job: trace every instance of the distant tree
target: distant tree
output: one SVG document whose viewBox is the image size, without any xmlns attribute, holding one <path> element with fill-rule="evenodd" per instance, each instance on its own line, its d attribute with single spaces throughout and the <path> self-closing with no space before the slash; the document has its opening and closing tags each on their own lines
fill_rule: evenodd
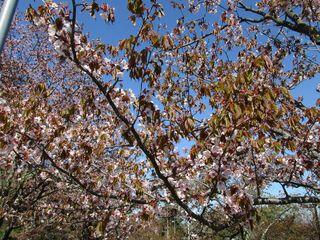
<svg viewBox="0 0 320 240">
<path fill-rule="evenodd" d="M 303 239 L 319 239 L 320 235 L 319 236 L 318 231 L 314 217 L 314 210 L 312 206 L 305 208 L 300 208 L 296 207 L 274 207 L 262 208 L 259 212 L 260 220 L 256 227 L 253 229 L 249 235 L 249 239 L 260 239 L 265 240 L 270 239 L 296 239 L 294 240 Z"/>
</svg>

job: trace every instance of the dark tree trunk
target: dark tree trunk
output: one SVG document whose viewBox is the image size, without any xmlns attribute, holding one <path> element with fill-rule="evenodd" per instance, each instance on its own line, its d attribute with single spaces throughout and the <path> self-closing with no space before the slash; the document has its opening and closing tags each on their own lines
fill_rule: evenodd
<svg viewBox="0 0 320 240">
<path fill-rule="evenodd" d="M 12 227 L 8 227 L 10 228 L 7 228 L 2 238 L 2 240 L 8 240 L 12 231 L 14 228 Z"/>
</svg>

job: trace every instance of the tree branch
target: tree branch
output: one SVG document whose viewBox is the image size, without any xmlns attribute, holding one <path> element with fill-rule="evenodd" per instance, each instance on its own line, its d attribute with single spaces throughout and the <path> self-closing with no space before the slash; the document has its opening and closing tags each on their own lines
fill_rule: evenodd
<svg viewBox="0 0 320 240">
<path fill-rule="evenodd" d="M 276 25 L 285 27 L 289 29 L 298 33 L 300 33 L 309 37 L 311 41 L 318 45 L 320 45 L 320 31 L 315 28 L 317 27 L 314 27 L 304 22 L 299 19 L 298 15 L 297 15 L 291 11 L 285 11 L 286 16 L 288 16 L 291 21 L 282 20 L 281 18 L 275 16 L 262 11 L 247 6 L 240 2 L 239 4 L 241 9 L 242 9 L 248 12 L 254 13 L 263 17 L 257 20 L 245 18 L 240 17 L 241 21 L 247 22 L 258 23 L 269 20 L 273 21 Z"/>
<path fill-rule="evenodd" d="M 319 203 L 320 203 L 320 199 L 317 197 L 311 197 L 305 196 L 303 197 L 295 197 L 277 198 L 258 198 L 254 199 L 254 205 L 280 205 L 297 204 Z"/>
<path fill-rule="evenodd" d="M 116 116 L 121 120 L 132 134 L 137 143 L 137 145 L 142 151 L 150 162 L 156 173 L 159 178 L 161 179 L 175 201 L 181 208 L 185 210 L 188 215 L 193 218 L 205 225 L 216 231 L 221 231 L 229 226 L 226 224 L 215 224 L 209 221 L 200 215 L 192 211 L 187 204 L 182 201 L 178 195 L 175 188 L 169 181 L 167 177 L 162 173 L 158 164 L 156 158 L 153 153 L 151 153 L 145 145 L 136 129 L 132 124 L 126 117 L 122 115 L 120 111 L 114 102 L 110 94 L 98 79 L 88 70 L 83 67 L 80 62 L 77 58 L 76 53 L 74 41 L 74 36 L 76 17 L 75 13 L 74 11 L 72 20 L 72 30 L 71 47 L 73 55 L 73 59 L 70 59 L 74 61 L 78 68 L 88 75 L 91 79 L 93 83 L 97 86 L 101 93 L 104 95 Z M 73 10 L 76 11 L 75 0 L 72 0 Z"/>
</svg>

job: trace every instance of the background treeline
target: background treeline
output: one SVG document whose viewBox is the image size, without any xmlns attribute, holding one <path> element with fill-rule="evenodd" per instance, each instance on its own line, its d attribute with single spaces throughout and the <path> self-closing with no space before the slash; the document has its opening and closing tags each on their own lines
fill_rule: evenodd
<svg viewBox="0 0 320 240">
<path fill-rule="evenodd" d="M 173 211 L 170 208 L 170 214 L 166 217 L 150 219 L 146 219 L 146 227 L 132 233 L 127 237 L 131 240 L 175 240 L 182 239 L 189 240 L 196 239 L 203 240 L 207 239 L 220 240 L 228 239 L 265 240 L 320 240 L 319 206 L 314 205 L 306 206 L 274 207 L 275 206 L 265 207 L 261 207 L 257 212 L 255 224 L 250 228 L 244 227 L 241 233 L 236 236 L 234 232 L 227 231 L 216 234 L 205 228 L 193 222 L 189 222 L 179 215 L 178 211 Z M 23 226 L 13 228 L 9 236 L 4 236 L 8 231 L 9 223 L 1 221 L 1 231 L 0 235 L 2 239 L 32 239 L 36 240 L 45 239 L 85 239 L 86 228 L 74 228 L 70 226 L 63 229 L 53 226 L 40 226 L 36 229 L 26 231 Z M 88 223 L 87 227 L 91 228 L 98 227 Z"/>
</svg>

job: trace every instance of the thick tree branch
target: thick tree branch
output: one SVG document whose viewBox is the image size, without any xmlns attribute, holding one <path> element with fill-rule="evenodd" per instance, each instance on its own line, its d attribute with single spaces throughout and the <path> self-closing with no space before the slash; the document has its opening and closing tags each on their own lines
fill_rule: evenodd
<svg viewBox="0 0 320 240">
<path fill-rule="evenodd" d="M 240 2 L 239 4 L 241 9 L 258 15 L 262 17 L 263 18 L 258 19 L 254 19 L 244 18 L 240 17 L 240 20 L 244 22 L 259 23 L 270 20 L 274 22 L 277 26 L 282 26 L 295 32 L 300 33 L 309 37 L 311 41 L 318 45 L 320 45 L 320 32 L 317 28 L 310 25 L 302 21 L 296 14 L 291 11 L 287 11 L 285 12 L 286 16 L 288 16 L 291 21 L 284 20 L 276 16 L 247 6 Z"/>
<path fill-rule="evenodd" d="M 277 198 L 258 198 L 254 199 L 254 205 L 279 205 L 298 204 L 319 203 L 320 203 L 320 198 L 316 197 L 311 197 L 305 196 L 303 197 L 295 197 Z"/>
<path fill-rule="evenodd" d="M 91 79 L 93 83 L 97 86 L 101 93 L 104 95 L 115 114 L 125 125 L 131 133 L 137 143 L 137 146 L 140 148 L 152 165 L 158 177 L 162 180 L 164 184 L 171 194 L 171 195 L 174 200 L 180 207 L 186 211 L 189 216 L 197 220 L 203 224 L 207 226 L 216 231 L 223 230 L 229 226 L 225 224 L 215 224 L 209 221 L 200 215 L 197 214 L 190 209 L 187 204 L 182 201 L 178 195 L 174 186 L 170 183 L 168 179 L 161 171 L 154 154 L 148 150 L 140 136 L 131 122 L 124 116 L 123 116 L 111 97 L 110 93 L 94 75 L 88 70 L 83 67 L 80 62 L 77 58 L 75 47 L 74 36 L 76 21 L 76 9 L 75 0 L 72 0 L 73 7 L 72 28 L 71 48 L 73 55 L 71 60 L 74 61 L 78 68 L 88 75 Z"/>
</svg>

